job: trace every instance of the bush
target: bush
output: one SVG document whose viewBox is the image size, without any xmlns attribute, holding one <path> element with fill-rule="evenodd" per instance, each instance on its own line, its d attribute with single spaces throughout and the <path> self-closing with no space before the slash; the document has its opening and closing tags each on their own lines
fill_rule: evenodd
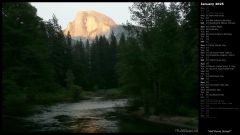
<svg viewBox="0 0 240 135">
<path fill-rule="evenodd" d="M 71 88 L 72 96 L 73 100 L 78 100 L 82 97 L 81 96 L 83 90 L 81 89 L 83 88 L 77 85 L 73 85 Z"/>
<path fill-rule="evenodd" d="M 128 109 L 129 111 L 133 111 L 138 110 L 141 106 L 142 108 L 142 102 L 140 98 L 131 98 L 133 99 L 129 99 L 128 102 Z"/>
<path fill-rule="evenodd" d="M 26 102 L 27 96 L 27 94 L 23 93 L 12 93 L 10 94 L 5 94 L 4 97 L 5 97 L 3 101 L 3 112 L 4 114 L 13 115 L 21 115 L 27 111 L 28 111 L 27 108 L 29 103 Z"/>
<path fill-rule="evenodd" d="M 17 90 L 19 90 L 19 86 L 17 85 L 15 81 L 11 80 L 3 79 L 2 83 L 3 87 L 3 94 L 12 93 L 13 93 Z"/>
<path fill-rule="evenodd" d="M 119 98 L 123 98 L 125 96 L 121 93 L 123 92 L 119 89 L 110 89 L 106 90 L 104 94 L 105 94 L 105 98 L 115 99 Z"/>
<path fill-rule="evenodd" d="M 197 117 L 198 115 L 198 110 L 197 109 L 193 109 L 185 106 L 180 106 L 178 109 L 179 116 L 180 115 L 184 116 Z"/>
</svg>

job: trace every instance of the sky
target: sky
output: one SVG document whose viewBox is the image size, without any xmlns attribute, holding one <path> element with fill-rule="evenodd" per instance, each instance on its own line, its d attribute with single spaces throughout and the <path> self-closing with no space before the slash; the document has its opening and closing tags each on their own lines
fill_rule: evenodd
<svg viewBox="0 0 240 135">
<path fill-rule="evenodd" d="M 53 13 L 57 17 L 59 25 L 64 29 L 68 24 L 71 21 L 73 21 L 78 11 L 89 10 L 94 10 L 98 12 L 102 13 L 108 16 L 114 20 L 117 24 L 125 24 L 127 21 L 131 22 L 129 8 L 133 3 L 129 2 L 109 2 L 105 3 L 101 2 L 97 3 L 98 2 L 88 2 L 90 3 L 84 2 L 78 2 L 80 3 L 72 2 L 68 3 L 64 2 L 58 2 L 60 3 L 52 2 L 31 2 L 31 3 L 37 10 L 37 15 L 43 19 L 43 20 L 47 21 L 52 18 Z"/>
</svg>

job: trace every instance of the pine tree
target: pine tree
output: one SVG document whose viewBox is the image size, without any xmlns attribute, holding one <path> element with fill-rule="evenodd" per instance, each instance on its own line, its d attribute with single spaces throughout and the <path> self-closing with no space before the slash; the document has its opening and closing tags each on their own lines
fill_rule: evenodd
<svg viewBox="0 0 240 135">
<path fill-rule="evenodd" d="M 184 18 L 180 18 L 181 4 L 171 3 L 170 7 L 168 10 L 163 2 L 159 3 L 134 3 L 130 10 L 132 14 L 132 20 L 142 26 L 142 30 L 137 30 L 138 33 L 134 43 L 129 42 L 135 37 L 130 37 L 125 45 L 121 47 L 119 55 L 120 64 L 118 64 L 120 76 L 120 81 L 124 87 L 126 87 L 136 95 L 134 91 L 138 88 L 138 92 L 142 94 L 138 96 L 145 109 L 145 113 L 157 113 L 161 112 L 170 113 L 179 113 L 179 107 L 178 103 L 180 103 L 184 106 L 188 106 L 186 102 L 191 102 L 190 98 L 192 94 L 185 94 L 187 91 L 191 93 L 196 90 L 191 86 L 195 85 L 197 74 L 191 71 L 189 67 L 196 69 L 197 62 L 192 61 L 186 62 L 186 51 L 192 50 L 196 47 L 185 48 L 190 40 L 183 37 L 184 34 L 189 34 L 186 30 L 187 27 L 192 27 L 194 18 L 188 21 L 189 18 L 196 10 L 189 8 Z M 133 26 L 129 25 L 128 30 L 135 31 Z M 138 51 L 139 55 L 138 59 L 134 59 L 134 56 Z M 133 66 L 132 63 L 138 63 L 141 68 Z M 188 78 L 194 79 L 188 82 L 184 80 Z M 189 56 L 194 56 L 193 59 L 196 58 L 192 52 Z M 133 44 L 135 44 L 135 48 L 130 48 Z M 196 35 L 196 31 L 192 32 L 191 34 Z M 195 44 L 197 40 L 194 40 L 194 46 Z M 131 49 L 136 51 L 132 53 Z M 144 72 L 142 74 L 138 71 Z M 187 67 L 184 70 L 183 67 Z M 187 74 L 181 74 L 185 72 Z"/>
<path fill-rule="evenodd" d="M 55 79 L 57 83 L 64 87 L 66 87 L 66 81 L 65 83 L 66 73 L 69 68 L 69 57 L 69 53 L 68 53 L 66 41 L 63 33 L 61 29 L 61 27 L 58 23 L 58 21 L 55 15 L 52 16 L 54 17 L 47 22 L 46 23 L 46 33 L 48 38 L 47 40 L 50 52 L 50 57 L 52 65 L 53 63 L 55 75 Z"/>
<path fill-rule="evenodd" d="M 116 71 L 117 55 L 117 40 L 113 32 L 112 31 L 110 38 L 109 54 L 108 55 L 110 56 L 106 56 L 109 58 L 108 68 L 109 66 L 109 71 L 108 75 L 109 77 L 107 81 L 108 81 L 109 85 L 109 87 L 116 87 L 117 85 L 117 75 Z"/>
<path fill-rule="evenodd" d="M 73 49 L 72 56 L 73 54 L 73 67 L 72 65 L 73 72 L 75 76 L 75 84 L 79 85 L 79 86 L 83 87 L 84 90 L 86 88 L 87 78 L 87 69 L 88 69 L 86 53 L 84 45 L 81 39 L 80 41 L 79 41 L 77 41 Z"/>
<path fill-rule="evenodd" d="M 17 103 L 34 102 L 35 100 L 36 93 L 43 92 L 51 92 L 54 88 L 55 85 L 53 76 L 54 74 L 53 70 L 53 66 L 50 61 L 50 51 L 48 47 L 46 31 L 44 22 L 36 14 L 37 10 L 28 3 L 24 2 L 20 3 L 16 2 L 17 3 L 4 3 L 2 9 L 3 23 L 2 27 L 3 27 L 3 63 L 4 61 L 3 70 L 3 83 L 4 87 L 3 90 L 4 96 L 7 100 L 8 95 L 16 95 L 20 98 L 19 94 L 26 95 L 20 102 L 15 99 Z"/>
</svg>

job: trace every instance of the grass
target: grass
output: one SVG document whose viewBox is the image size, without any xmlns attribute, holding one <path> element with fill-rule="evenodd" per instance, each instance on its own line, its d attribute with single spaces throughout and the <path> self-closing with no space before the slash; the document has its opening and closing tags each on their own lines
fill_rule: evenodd
<svg viewBox="0 0 240 135">
<path fill-rule="evenodd" d="M 178 109 L 178 114 L 182 116 L 195 117 L 199 116 L 198 115 L 198 110 L 196 109 L 191 108 L 183 106 L 180 106 Z"/>
<path fill-rule="evenodd" d="M 107 99 L 115 99 L 124 98 L 127 96 L 125 95 L 124 95 L 122 91 L 120 89 L 114 88 L 112 89 L 106 89 L 98 90 L 97 94 L 102 96 Z"/>
</svg>

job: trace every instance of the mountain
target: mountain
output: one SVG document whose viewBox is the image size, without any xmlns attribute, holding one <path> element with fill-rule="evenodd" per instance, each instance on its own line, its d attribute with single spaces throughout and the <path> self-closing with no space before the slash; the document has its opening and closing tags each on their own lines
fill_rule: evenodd
<svg viewBox="0 0 240 135">
<path fill-rule="evenodd" d="M 122 25 L 117 25 L 114 21 L 114 20 L 107 16 L 101 13 L 92 10 L 90 11 L 81 11 L 77 13 L 75 19 L 67 25 L 68 26 L 64 29 L 64 33 L 66 36 L 69 30 L 72 39 L 77 40 L 81 39 L 84 40 L 88 39 L 92 40 L 93 39 L 97 36 L 104 35 L 108 38 L 112 31 L 114 32 L 115 36 L 119 39 L 122 33 L 127 34 L 127 32 L 123 27 Z"/>
</svg>

